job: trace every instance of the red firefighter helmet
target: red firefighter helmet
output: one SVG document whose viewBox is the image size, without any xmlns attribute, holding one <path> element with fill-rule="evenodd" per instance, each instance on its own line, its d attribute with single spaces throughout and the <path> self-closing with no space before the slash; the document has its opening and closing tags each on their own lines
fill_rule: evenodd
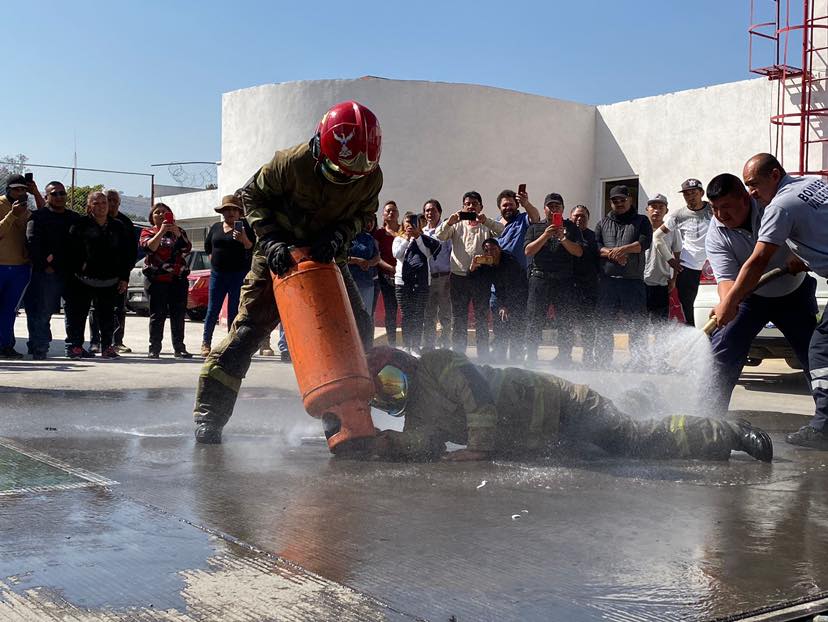
<svg viewBox="0 0 828 622">
<path fill-rule="evenodd" d="M 327 179 L 335 183 L 348 183 L 373 172 L 378 167 L 381 149 L 381 129 L 376 116 L 366 107 L 354 101 L 345 101 L 335 105 L 327 111 L 318 125 L 315 140 L 317 146 L 316 156 L 323 174 Z"/>
</svg>

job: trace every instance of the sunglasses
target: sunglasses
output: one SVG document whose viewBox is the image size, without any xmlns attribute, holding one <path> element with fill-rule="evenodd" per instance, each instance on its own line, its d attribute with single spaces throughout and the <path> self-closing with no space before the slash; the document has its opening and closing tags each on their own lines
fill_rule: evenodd
<svg viewBox="0 0 828 622">
<path fill-rule="evenodd" d="M 52 191 L 48 194 L 51 196 L 55 196 L 58 197 L 67 196 L 67 192 L 65 191 Z"/>
</svg>

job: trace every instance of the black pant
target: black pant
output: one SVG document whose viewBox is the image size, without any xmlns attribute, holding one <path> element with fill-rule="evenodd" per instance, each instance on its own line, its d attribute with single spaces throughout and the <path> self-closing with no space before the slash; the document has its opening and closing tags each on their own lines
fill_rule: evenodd
<svg viewBox="0 0 828 622">
<path fill-rule="evenodd" d="M 65 293 L 65 317 L 67 337 L 66 342 L 66 347 L 81 347 L 84 342 L 84 331 L 91 304 L 93 303 L 98 311 L 98 320 L 100 332 L 100 344 L 103 351 L 112 344 L 115 320 L 115 306 L 119 295 L 117 291 L 117 284 L 105 287 L 92 287 L 83 283 L 74 277 L 70 277 L 67 282 Z"/>
<path fill-rule="evenodd" d="M 403 345 L 407 348 L 419 348 L 421 343 L 424 325 L 424 313 L 428 298 L 428 288 L 420 288 L 397 284 L 395 288 L 396 301 L 402 312 L 402 335 Z"/>
<path fill-rule="evenodd" d="M 646 290 L 643 280 L 603 277 L 600 283 L 599 297 L 596 313 L 602 319 L 596 338 L 596 363 L 606 367 L 612 362 L 614 346 L 613 333 L 615 329 L 628 333 L 630 351 L 635 355 L 642 353 L 646 344 Z M 620 311 L 623 317 L 619 320 L 618 315 Z"/>
<path fill-rule="evenodd" d="M 521 287 L 515 284 L 515 289 L 507 292 L 499 297 L 492 294 L 491 301 L 491 307 L 493 323 L 493 339 L 491 345 L 494 357 L 500 359 L 509 359 L 516 362 L 522 362 L 525 352 L 526 318 L 526 310 L 528 293 L 525 287 Z M 505 308 L 508 315 L 506 319 L 502 319 L 499 314 L 499 308 Z"/>
<path fill-rule="evenodd" d="M 385 316 L 385 325 L 388 345 L 392 347 L 396 346 L 397 313 L 398 309 L 394 281 L 394 277 L 380 273 L 378 280 L 379 284 L 379 289 L 382 294 Z M 374 305 L 376 305 L 376 296 L 374 300 Z"/>
<path fill-rule="evenodd" d="M 686 323 L 694 327 L 694 313 L 693 315 L 694 302 L 698 292 L 701 271 L 683 267 L 682 271 L 677 275 L 676 286 L 679 298 L 685 318 Z"/>
<path fill-rule="evenodd" d="M 646 304 L 647 310 L 651 323 L 656 324 L 667 321 L 669 316 L 669 294 L 667 285 L 646 285 Z"/>
<path fill-rule="evenodd" d="M 123 345 L 123 339 L 124 337 L 127 293 L 126 291 L 116 298 L 115 311 L 115 326 L 112 340 L 115 345 Z M 90 343 L 100 344 L 100 332 L 98 322 L 99 324 L 96 307 L 89 312 L 90 339 Z"/>
<path fill-rule="evenodd" d="M 550 303 L 555 306 L 556 324 L 559 344 L 562 339 L 565 344 L 569 344 L 568 352 L 571 353 L 573 323 L 573 313 L 572 304 L 573 296 L 572 279 L 552 278 L 551 274 L 532 271 L 529 276 L 526 334 L 526 340 L 527 360 L 536 360 L 538 348 L 542 338 L 542 333 Z M 566 355 L 561 347 L 560 354 Z"/>
<path fill-rule="evenodd" d="M 571 330 L 558 332 L 558 344 L 559 354 L 565 358 L 571 358 L 571 352 L 574 345 L 574 336 L 576 331 L 580 332 L 583 351 L 583 364 L 592 367 L 595 363 L 595 346 L 597 326 L 596 319 L 596 310 L 599 288 L 599 284 L 597 276 L 574 277 L 572 281 L 572 297 L 570 309 L 572 314 Z"/>
<path fill-rule="evenodd" d="M 491 287 L 489 280 L 476 275 L 462 276 L 451 273 L 450 278 L 450 290 L 452 306 L 453 324 L 453 349 L 458 352 L 465 353 L 468 343 L 468 315 L 469 303 L 473 306 L 475 322 L 477 357 L 487 357 L 489 352 L 488 312 Z"/>
<path fill-rule="evenodd" d="M 188 281 L 186 277 L 181 277 L 168 282 L 150 282 L 147 288 L 149 299 L 150 318 L 149 327 L 149 352 L 160 353 L 163 338 L 165 321 L 169 315 L 173 347 L 175 352 L 185 351 L 184 336 L 185 317 L 188 292 Z"/>
</svg>

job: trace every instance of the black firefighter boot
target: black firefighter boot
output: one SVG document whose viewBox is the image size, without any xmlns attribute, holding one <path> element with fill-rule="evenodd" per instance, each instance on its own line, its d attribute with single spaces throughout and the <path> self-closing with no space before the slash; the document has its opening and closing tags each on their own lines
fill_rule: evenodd
<svg viewBox="0 0 828 622">
<path fill-rule="evenodd" d="M 741 419 L 732 424 L 737 435 L 739 446 L 737 450 L 743 451 L 758 460 L 770 463 L 773 458 L 773 445 L 771 439 L 767 433 L 760 429 L 751 425 L 748 421 Z"/>
<path fill-rule="evenodd" d="M 200 376 L 194 412 L 195 429 L 194 434 L 196 442 L 202 444 L 220 444 L 222 440 L 222 429 L 232 413 L 237 396 L 236 392 L 212 378 Z"/>
</svg>

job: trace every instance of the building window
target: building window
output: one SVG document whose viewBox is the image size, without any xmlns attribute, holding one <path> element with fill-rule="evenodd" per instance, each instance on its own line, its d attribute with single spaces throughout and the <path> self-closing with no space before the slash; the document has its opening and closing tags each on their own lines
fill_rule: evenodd
<svg viewBox="0 0 828 622">
<path fill-rule="evenodd" d="M 632 200 L 632 207 L 637 213 L 638 209 L 639 185 L 639 178 L 629 178 L 627 179 L 620 179 L 602 180 L 602 199 L 603 211 L 602 215 L 607 215 L 611 208 L 609 195 L 611 188 L 617 185 L 626 185 L 629 189 Z"/>
</svg>

